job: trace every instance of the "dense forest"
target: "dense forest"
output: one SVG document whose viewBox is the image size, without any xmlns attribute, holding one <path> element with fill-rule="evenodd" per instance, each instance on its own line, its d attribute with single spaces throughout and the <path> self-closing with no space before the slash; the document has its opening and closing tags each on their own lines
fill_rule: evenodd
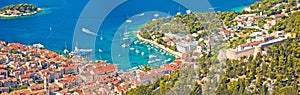
<svg viewBox="0 0 300 95">
<path fill-rule="evenodd" d="M 296 95 L 298 92 L 298 83 L 300 82 L 300 78 L 298 78 L 298 73 L 300 70 L 300 48 L 299 39 L 288 39 L 287 41 L 271 46 L 264 48 L 267 53 L 263 55 L 259 54 L 255 57 L 251 56 L 248 58 L 244 57 L 239 60 L 227 60 L 225 68 L 226 72 L 222 77 L 222 81 L 217 90 L 217 94 L 224 95 L 222 94 L 231 95 L 246 95 L 255 94 L 266 95 L 270 94 L 281 95 Z"/>
<path fill-rule="evenodd" d="M 262 0 L 259 2 L 255 2 L 254 4 L 250 5 L 251 11 L 244 11 L 241 13 L 256 13 L 263 12 L 263 13 L 268 15 L 277 14 L 283 12 L 290 12 L 290 10 L 296 6 L 297 2 L 297 0 Z M 279 7 L 278 8 L 276 7 L 275 9 L 274 5 L 277 5 Z M 283 4 L 283 5 L 278 3 L 281 3 L 283 2 L 287 4 Z M 296 7 L 297 10 L 300 7 Z M 286 10 L 281 10 L 284 9 Z"/>
<path fill-rule="evenodd" d="M 154 21 L 146 23 L 145 25 L 141 27 L 141 31 L 144 32 L 158 32 L 169 33 L 169 32 L 177 34 L 176 33 L 190 34 L 198 32 L 197 31 L 206 29 L 215 30 L 218 28 L 216 27 L 212 27 L 213 26 L 217 26 L 218 24 L 219 23 L 215 13 L 193 13 L 191 14 L 177 15 L 173 17 L 164 18 L 160 18 Z M 212 25 L 212 23 L 216 24 L 217 25 Z M 208 27 L 209 25 L 210 27 Z M 213 29 L 214 28 L 216 29 Z"/>
</svg>

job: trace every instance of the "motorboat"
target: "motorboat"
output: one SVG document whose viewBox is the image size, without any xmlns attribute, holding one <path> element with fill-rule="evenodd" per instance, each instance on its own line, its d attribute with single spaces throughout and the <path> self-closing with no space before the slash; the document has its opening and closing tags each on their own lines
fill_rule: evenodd
<svg viewBox="0 0 300 95">
<path fill-rule="evenodd" d="M 98 49 L 98 50 L 100 53 L 104 51 L 102 49 Z"/>
<path fill-rule="evenodd" d="M 130 48 L 130 50 L 135 50 L 135 48 Z"/>
<path fill-rule="evenodd" d="M 153 55 L 149 55 L 149 58 L 153 59 L 151 58 L 156 58 L 158 56 Z"/>
<path fill-rule="evenodd" d="M 144 52 L 141 52 L 141 55 L 144 55 Z"/>
<path fill-rule="evenodd" d="M 140 53 L 140 51 L 139 50 L 135 50 L 136 53 Z"/>
</svg>

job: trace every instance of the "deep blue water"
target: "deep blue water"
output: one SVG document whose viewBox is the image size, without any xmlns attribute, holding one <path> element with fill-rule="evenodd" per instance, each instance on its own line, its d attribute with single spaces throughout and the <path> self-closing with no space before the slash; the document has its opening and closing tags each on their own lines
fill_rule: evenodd
<svg viewBox="0 0 300 95">
<path fill-rule="evenodd" d="M 73 42 L 73 36 L 78 19 L 84 7 L 88 4 L 89 0 L 80 0 L 80 2 L 72 0 L 0 0 L 0 7 L 2 7 L 11 4 L 22 3 L 26 3 L 34 4 L 45 9 L 44 11 L 36 15 L 25 17 L 9 19 L 0 19 L 0 40 L 8 42 L 17 42 L 30 45 L 32 44 L 41 43 L 48 49 L 56 51 L 63 51 L 65 47 L 65 41 L 69 50 L 71 50 L 75 42 Z M 138 29 L 143 23 L 150 21 L 154 16 L 146 18 L 148 19 L 134 18 L 135 19 L 139 19 L 138 21 L 134 21 L 129 25 L 124 24 L 125 20 L 135 15 L 148 11 L 154 11 L 167 13 L 174 15 L 180 10 L 183 14 L 186 9 L 182 6 L 169 0 L 153 0 L 149 1 L 135 0 L 129 0 L 114 9 L 106 18 L 101 25 L 99 30 L 102 31 L 102 36 L 104 40 L 99 40 L 99 36 L 97 36 L 94 49 L 97 49 L 95 54 L 97 59 L 106 60 L 118 64 L 120 68 L 125 69 L 141 65 L 148 63 L 149 58 L 147 57 L 150 55 L 157 55 L 159 59 L 165 60 L 171 58 L 173 61 L 174 57 L 167 54 L 161 54 L 158 48 L 153 48 L 149 52 L 146 44 L 134 44 L 129 47 L 137 49 L 141 52 L 145 53 L 144 55 L 138 54 L 134 51 L 128 49 L 130 48 L 125 48 L 125 55 L 120 55 L 118 50 L 122 52 L 123 47 L 112 45 L 113 42 L 120 42 L 120 44 L 127 42 L 122 42 L 122 38 L 118 39 L 118 35 L 117 31 L 125 31 L 124 25 L 128 27 L 128 31 L 131 32 Z M 242 6 L 246 6 L 253 3 L 258 0 L 209 0 L 211 7 L 215 9 L 215 11 L 231 11 L 237 8 Z M 131 33 L 131 41 L 129 44 L 135 40 Z M 162 62 L 152 63 L 151 65 L 158 65 Z M 119 58 L 112 59 L 112 56 L 116 56 L 116 54 Z M 103 52 L 99 53 L 98 50 L 99 48 L 103 50 Z M 147 16 L 152 15 L 149 13 L 144 15 Z M 121 58 L 124 56 L 130 56 L 128 57 Z M 90 19 L 97 19 L 95 18 L 87 18 Z M 101 11 L 100 9 L 94 9 Z M 50 31 L 50 27 L 52 28 Z M 129 59 L 129 63 L 127 62 Z M 80 42 L 79 45 L 80 48 Z"/>
</svg>

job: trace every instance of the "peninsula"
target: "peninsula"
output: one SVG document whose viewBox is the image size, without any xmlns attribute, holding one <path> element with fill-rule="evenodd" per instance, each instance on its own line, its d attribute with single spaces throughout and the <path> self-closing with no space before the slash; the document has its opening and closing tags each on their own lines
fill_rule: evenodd
<svg viewBox="0 0 300 95">
<path fill-rule="evenodd" d="M 3 7 L 0 10 L 0 17 L 5 18 L 10 18 L 14 17 L 27 16 L 37 14 L 37 13 L 42 11 L 43 10 L 42 8 L 38 8 L 38 7 L 32 4 L 25 3 L 23 4 L 14 4 Z"/>
</svg>

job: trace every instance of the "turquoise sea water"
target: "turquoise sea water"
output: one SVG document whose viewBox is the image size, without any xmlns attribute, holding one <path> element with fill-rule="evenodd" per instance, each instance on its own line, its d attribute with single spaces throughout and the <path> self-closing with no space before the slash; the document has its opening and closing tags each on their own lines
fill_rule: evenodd
<svg viewBox="0 0 300 95">
<path fill-rule="evenodd" d="M 70 0 L 0 0 L 0 7 L 2 7 L 10 4 L 23 3 L 29 3 L 37 5 L 39 7 L 45 8 L 46 10 L 36 15 L 18 18 L 8 19 L 0 19 L 0 40 L 8 42 L 17 42 L 30 45 L 32 44 L 41 43 L 48 49 L 62 52 L 65 48 L 65 42 L 67 43 L 67 47 L 70 51 L 72 49 L 74 29 L 82 11 L 86 5 L 90 0 L 82 0 L 78 1 Z M 141 13 L 145 11 L 156 11 L 168 13 L 175 15 L 179 11 L 184 13 L 186 9 L 180 5 L 169 0 L 153 0 L 149 1 L 135 0 L 128 0 L 126 4 L 121 5 L 110 13 L 104 21 L 99 30 L 101 29 L 104 40 L 97 40 L 95 44 L 95 48 L 99 48 L 103 50 L 101 53 L 97 50 L 95 51 L 96 59 L 107 60 L 108 62 L 112 62 L 119 65 L 120 68 L 126 70 L 132 67 L 141 65 L 146 64 L 150 61 L 151 65 L 159 65 L 165 60 L 170 59 L 174 60 L 175 57 L 168 54 L 164 54 L 158 49 L 154 47 L 150 50 L 147 49 L 152 46 L 145 44 L 133 44 L 132 42 L 130 48 L 134 48 L 135 50 L 131 50 L 127 49 L 128 54 L 123 56 L 129 56 L 129 58 L 124 57 L 122 60 L 123 55 L 118 56 L 117 61 L 113 61 L 112 58 L 115 54 L 112 52 L 113 48 L 118 47 L 122 49 L 120 46 L 116 46 L 112 45 L 116 32 L 121 27 L 125 28 L 123 24 L 127 18 Z M 209 0 L 213 8 L 217 11 L 232 11 L 233 8 L 236 8 L 249 5 L 257 0 Z M 128 27 L 128 31 L 132 32 L 138 29 L 142 25 L 146 22 L 151 20 L 146 20 L 134 21 L 132 25 Z M 149 55 L 156 55 L 157 59 L 149 59 Z M 131 34 L 131 41 L 133 42 L 136 40 Z M 137 48 L 140 53 L 135 53 Z M 124 62 L 129 59 L 129 63 Z M 159 61 L 152 63 L 153 60 Z M 144 52 L 144 55 L 141 55 L 141 52 Z"/>
<path fill-rule="evenodd" d="M 247 7 L 248 6 L 240 6 L 242 7 L 238 7 L 231 9 L 234 11 L 238 12 L 242 12 L 243 9 Z"/>
</svg>

